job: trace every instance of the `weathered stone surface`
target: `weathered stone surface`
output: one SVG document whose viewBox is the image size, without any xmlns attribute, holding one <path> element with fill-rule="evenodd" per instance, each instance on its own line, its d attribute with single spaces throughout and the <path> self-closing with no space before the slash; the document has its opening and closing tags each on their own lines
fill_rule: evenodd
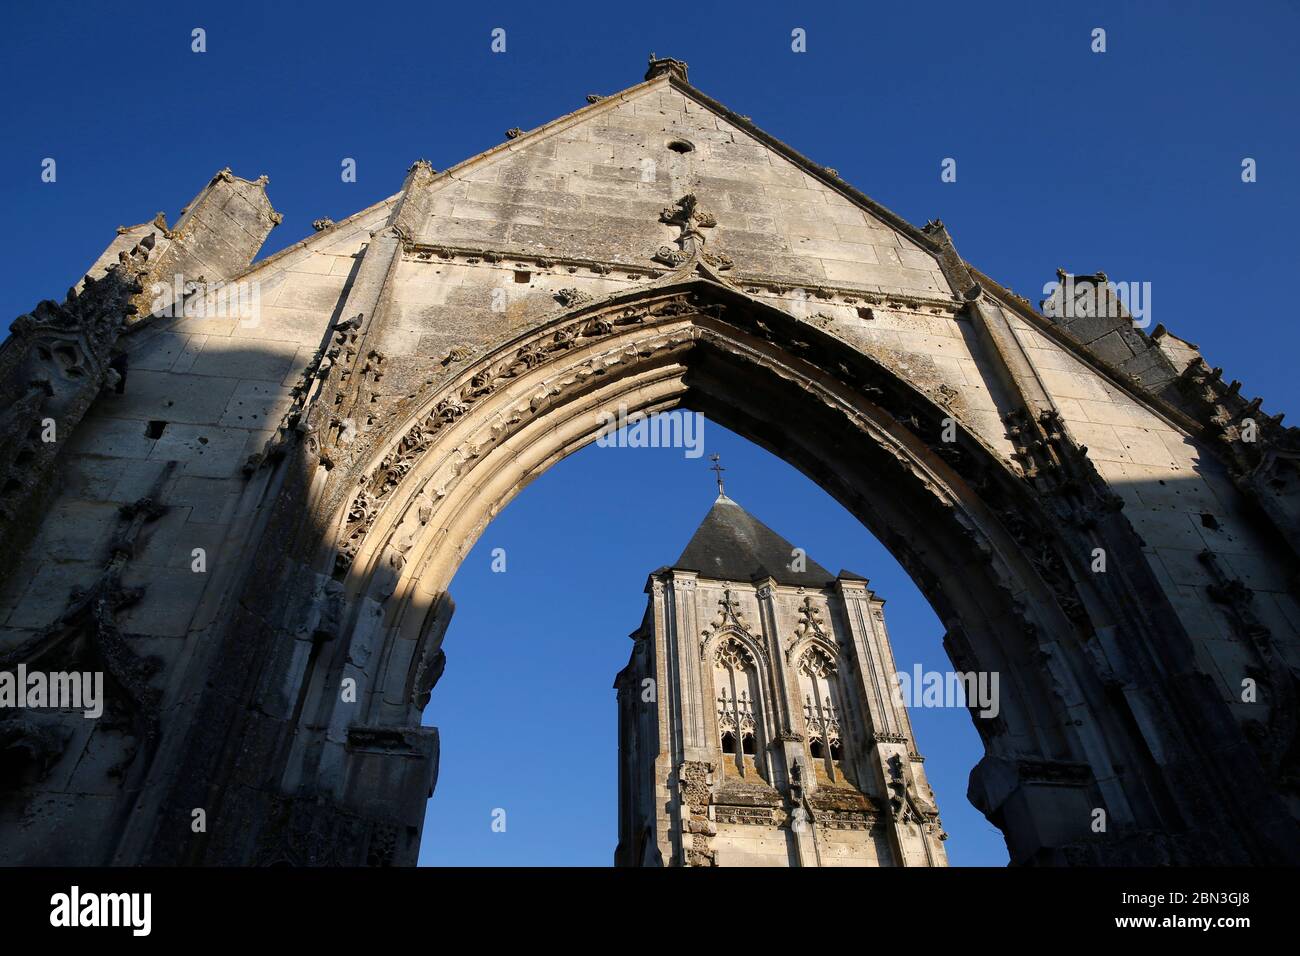
<svg viewBox="0 0 1300 956">
<path fill-rule="evenodd" d="M 619 842 L 614 855 L 615 865 L 820 866 L 945 866 L 945 835 L 901 695 L 883 613 L 883 602 L 854 573 L 831 574 L 720 492 L 720 496 L 674 565 L 651 574 L 646 589 L 651 595 L 629 661 L 615 679 L 619 714 Z M 674 781 L 686 779 L 696 790 L 683 795 Z M 691 768 L 699 764 L 713 768 L 703 779 Z"/>
<path fill-rule="evenodd" d="M 0 669 L 28 661 L 118 669 L 114 722 L 80 726 L 0 793 L 0 862 L 413 863 L 438 750 L 418 719 L 442 667 L 452 574 L 487 522 L 538 472 L 595 437 L 604 411 L 691 407 L 796 463 L 875 532 L 907 568 L 949 629 L 944 642 L 958 670 L 999 672 L 1005 692 L 996 722 L 977 722 L 988 754 L 972 775 L 971 798 L 1006 835 L 1014 863 L 1299 862 L 1295 675 L 1300 663 L 1300 610 L 1291 591 L 1300 559 L 1300 447 L 1295 434 L 1165 329 L 1135 330 L 1124 315 L 1082 325 L 1043 315 L 962 260 L 941 222 L 914 227 L 688 84 L 684 63 L 655 59 L 648 79 L 440 173 L 417 161 L 398 193 L 256 264 L 249 263 L 275 219 L 262 182 L 219 173 L 172 229 L 163 218 L 121 232 L 63 304 L 42 303 L 0 348 L 0 609 Z M 852 807 L 737 802 L 721 822 L 697 798 L 726 776 L 707 746 L 674 765 L 660 747 L 653 779 L 690 789 L 695 830 L 682 860 L 727 863 L 709 844 L 729 829 L 734 862 L 767 860 L 778 844 L 740 839 L 747 814 L 803 812 L 847 841 L 821 862 L 917 862 L 924 846 L 842 826 Z M 258 293 L 226 314 L 206 312 L 217 291 L 187 286 L 182 310 L 155 310 L 151 292 L 179 277 Z M 859 792 L 889 814 L 896 778 Z M 193 808 L 207 808 L 209 831 L 192 831 Z M 1105 833 L 1090 828 L 1097 808 L 1108 813 Z"/>
</svg>

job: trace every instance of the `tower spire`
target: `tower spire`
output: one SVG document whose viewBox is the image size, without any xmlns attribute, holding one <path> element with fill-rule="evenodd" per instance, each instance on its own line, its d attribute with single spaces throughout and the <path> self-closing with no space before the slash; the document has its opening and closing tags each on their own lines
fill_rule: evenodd
<svg viewBox="0 0 1300 956">
<path fill-rule="evenodd" d="M 714 463 L 710 468 L 715 472 L 718 489 L 719 497 L 725 497 L 724 484 L 722 474 L 726 469 L 720 465 L 720 455 L 716 453 L 710 456 L 710 460 Z"/>
</svg>

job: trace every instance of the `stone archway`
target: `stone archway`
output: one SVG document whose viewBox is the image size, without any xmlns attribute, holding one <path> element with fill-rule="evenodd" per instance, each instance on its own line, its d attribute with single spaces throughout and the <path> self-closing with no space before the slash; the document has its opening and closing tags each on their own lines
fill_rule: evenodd
<svg viewBox="0 0 1300 956">
<path fill-rule="evenodd" d="M 1017 424 L 1025 453 L 1016 468 L 964 425 L 948 394 L 927 392 L 824 329 L 687 268 L 645 288 L 595 301 L 573 296 L 565 310 L 474 353 L 452 350 L 443 360 L 452 373 L 391 416 L 359 430 L 346 399 L 351 376 L 383 373 L 361 360 L 304 398 L 302 420 L 271 469 L 278 502 L 210 670 L 208 690 L 160 820 L 177 838 L 146 841 L 154 858 L 210 862 L 413 862 L 426 798 L 436 773 L 436 741 L 418 718 L 442 669 L 441 639 L 453 607 L 445 588 L 490 518 L 534 477 L 598 435 L 603 412 L 696 409 L 796 465 L 858 517 L 902 562 L 948 628 L 945 644 L 958 670 L 999 672 L 1004 694 L 996 720 L 975 720 L 987 753 L 972 775 L 970 798 L 1005 834 L 1015 863 L 1257 862 L 1286 856 L 1266 835 L 1270 826 L 1294 826 L 1275 801 L 1242 734 L 1194 663 L 1192 646 L 1108 487 L 1046 409 L 1028 404 Z M 187 808 L 198 804 L 241 824 L 195 841 L 182 832 Z M 365 356 L 367 326 L 362 316 L 334 334 L 342 355 Z M 1115 574 L 1089 574 L 1087 562 L 1096 547 L 1107 549 Z M 1109 817 L 1106 834 L 1090 829 L 1098 807 Z M 358 688 L 354 699 L 339 694 L 348 679 Z"/>
<path fill-rule="evenodd" d="M 47 301 L 18 321 L 0 362 L 0 390 L 11 399 L 1 442 L 0 572 L 0 595 L 14 611 L 0 637 L 0 668 L 34 660 L 111 661 L 130 725 L 0 727 L 24 774 L 0 799 L 6 862 L 413 863 L 437 766 L 437 734 L 418 720 L 444 664 L 440 642 L 453 608 L 446 587 L 463 555 L 499 508 L 534 476 L 596 436 L 600 411 L 693 408 L 796 465 L 860 519 L 905 566 L 947 627 L 946 646 L 957 669 L 998 671 L 1005 696 L 997 720 L 977 721 L 987 754 L 972 775 L 970 797 L 1005 834 L 1015 863 L 1300 862 L 1297 558 L 1300 554 L 1300 438 L 1162 326 L 1147 335 L 1112 305 L 1104 275 L 1078 276 L 1091 295 L 1041 311 L 964 262 L 939 220 L 918 229 L 690 84 L 681 61 L 652 58 L 644 82 L 527 132 L 441 173 L 419 160 L 397 194 L 254 264 L 255 253 L 278 218 L 259 180 L 219 172 L 172 228 L 161 218 L 124 229 L 62 305 Z M 242 316 L 196 329 L 183 276 L 261 285 L 276 297 L 250 327 Z M 181 567 L 200 541 L 221 555 L 202 576 Z M 145 291 L 164 277 L 179 299 L 160 308 Z M 57 423 L 58 443 L 40 439 L 44 420 Z"/>
</svg>

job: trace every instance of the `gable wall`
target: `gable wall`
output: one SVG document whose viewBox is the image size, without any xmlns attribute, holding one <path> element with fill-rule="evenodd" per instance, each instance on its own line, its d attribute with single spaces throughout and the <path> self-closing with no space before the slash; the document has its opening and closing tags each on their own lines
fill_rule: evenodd
<svg viewBox="0 0 1300 956">
<path fill-rule="evenodd" d="M 648 282 L 662 266 L 651 258 L 660 246 L 671 245 L 679 230 L 658 220 L 661 211 L 691 191 L 719 223 L 704 231 L 707 251 L 727 254 L 736 264 L 722 275 L 752 296 L 837 333 L 934 395 L 942 384 L 959 393 L 950 406 L 985 442 L 1009 457 L 1012 450 L 997 410 L 997 387 L 991 370 L 977 349 L 969 322 L 956 316 L 951 292 L 934 258 L 911 240 L 711 110 L 667 85 L 657 84 L 521 140 L 433 182 L 427 216 L 414 239 L 425 247 L 496 250 L 507 253 L 499 262 L 427 252 L 406 255 L 399 268 L 381 349 L 398 358 L 386 385 L 393 393 L 406 392 L 427 377 L 421 362 L 441 358 L 451 346 L 481 344 L 561 310 L 554 293 L 569 287 L 598 298 Z M 856 292 L 933 298 L 937 305 L 895 303 L 869 306 Z M 607 274 L 563 262 L 564 258 L 610 263 Z M 666 148 L 677 138 L 691 142 L 696 150 L 682 155 Z M 829 285 L 844 289 L 828 299 L 813 295 L 812 287 Z M 557 257 L 554 266 L 536 266 L 536 256 Z"/>
<path fill-rule="evenodd" d="M 607 107 L 602 103 L 589 114 L 475 162 L 437 186 L 437 198 L 417 238 L 419 242 L 454 244 L 645 265 L 658 247 L 673 240 L 678 230 L 657 221 L 661 210 L 691 191 L 718 220 L 718 227 L 705 230 L 710 249 L 733 257 L 736 273 L 859 286 L 868 289 L 948 296 L 950 292 L 934 259 L 908 239 L 746 133 L 673 88 L 654 85 Z M 683 155 L 666 148 L 670 140 L 688 140 L 696 149 Z"/>
</svg>

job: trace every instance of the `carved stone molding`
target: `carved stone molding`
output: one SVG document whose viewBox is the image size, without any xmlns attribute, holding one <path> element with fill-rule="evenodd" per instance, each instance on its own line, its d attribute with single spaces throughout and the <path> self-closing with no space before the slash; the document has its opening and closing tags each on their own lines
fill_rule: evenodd
<svg viewBox="0 0 1300 956">
<path fill-rule="evenodd" d="M 677 299 L 643 307 L 621 308 L 596 320 L 586 318 L 568 322 L 518 346 L 512 351 L 446 388 L 428 413 L 408 430 L 371 473 L 363 475 L 348 510 L 345 533 L 339 547 L 336 572 L 340 574 L 349 568 L 381 505 L 391 494 L 434 442 L 440 432 L 452 426 L 472 409 L 507 384 L 539 367 L 556 355 L 614 334 L 627 326 L 639 325 L 656 318 L 679 314 L 683 304 Z M 525 409 L 526 414 L 536 414 L 536 408 Z"/>
<path fill-rule="evenodd" d="M 119 337 L 131 317 L 135 316 L 149 276 L 158 235 L 151 231 L 129 250 L 125 250 L 101 278 L 86 275 L 80 287 L 71 289 L 62 304 L 48 299 L 12 322 L 11 337 L 0 354 L 0 572 L 22 550 L 43 508 L 42 502 L 53 485 L 49 477 L 55 462 L 96 397 L 105 389 L 120 388 L 123 382 L 116 350 Z"/>
<path fill-rule="evenodd" d="M 1217 556 L 1207 549 L 1198 554 L 1198 559 L 1215 581 L 1206 587 L 1209 598 L 1223 609 L 1234 630 L 1253 653 L 1258 667 L 1247 666 L 1229 682 L 1240 686 L 1247 678 L 1257 680 L 1266 688 L 1257 698 L 1268 707 L 1266 720 L 1248 720 L 1247 727 L 1252 744 L 1269 774 L 1275 779 L 1296 774 L 1295 754 L 1300 736 L 1300 687 L 1294 672 L 1276 651 L 1272 632 L 1255 610 L 1253 591 L 1241 580 L 1228 574 Z"/>
<path fill-rule="evenodd" d="M 765 664 L 769 660 L 766 644 L 754 635 L 730 588 L 726 588 L 717 603 L 719 609 L 710 623 L 701 633 L 699 644 L 701 659 L 705 659 L 714 640 L 728 634 L 742 635 L 746 640 L 739 646 L 752 649 Z"/>
<path fill-rule="evenodd" d="M 660 270 L 637 263 L 630 263 L 613 260 L 544 254 L 517 249 L 493 249 L 445 244 L 425 244 L 412 241 L 403 247 L 403 261 L 421 263 L 457 261 L 469 264 L 484 263 L 507 263 L 521 269 L 525 268 L 555 275 L 572 274 L 584 270 L 600 276 L 620 275 L 632 281 L 643 281 L 648 278 L 655 278 L 662 274 Z"/>
<path fill-rule="evenodd" d="M 445 386 L 430 413 L 393 446 L 376 469 L 362 475 L 350 509 L 346 533 L 340 548 L 339 571 L 347 569 L 381 504 L 431 445 L 437 432 L 454 424 L 470 409 L 510 380 L 536 369 L 580 343 L 592 342 L 625 326 L 695 314 L 720 313 L 720 307 L 695 301 L 689 295 L 668 297 L 649 307 L 613 306 L 600 312 L 607 318 L 572 318 L 521 343 L 513 351 L 476 370 L 469 379 L 463 377 Z M 937 448 L 943 444 L 940 439 L 942 407 L 932 404 L 924 409 L 915 404 L 899 408 L 897 398 L 877 388 L 875 397 L 893 416 Z M 765 322 L 753 319 L 750 327 L 760 339 L 792 348 L 801 358 L 837 367 L 848 388 L 871 390 L 859 372 L 818 354 L 809 343 L 784 340 Z M 694 335 L 743 358 L 767 366 L 770 370 L 807 388 L 806 380 L 784 365 L 773 366 L 769 359 L 706 326 L 697 329 Z M 917 473 L 915 456 L 886 432 L 876 432 L 885 448 L 906 470 Z M 1021 503 L 1011 513 L 1024 540 L 1034 526 Z M 943 502 L 946 497 L 937 476 L 921 478 L 926 486 Z M 987 465 L 981 465 L 972 478 L 991 492 Z M 1073 600 L 1066 577 L 1057 577 L 1064 599 Z M 976 460 L 968 456 L 959 463 L 959 470 L 970 471 Z M 843 412 L 855 421 L 859 413 L 846 405 Z M 451 477 L 454 481 L 460 467 L 453 463 Z M 1053 570 L 1049 554 L 1042 568 Z M 915 402 L 924 397 L 916 393 L 905 401 Z M 433 498 L 445 493 L 446 485 Z"/>
<path fill-rule="evenodd" d="M 768 826 L 775 826 L 781 824 L 781 813 L 778 808 L 757 806 L 732 806 L 720 805 L 715 808 L 715 823 L 726 824 Z"/>
<path fill-rule="evenodd" d="M 831 810 L 814 810 L 812 816 L 816 825 L 825 829 L 838 830 L 871 830 L 882 826 L 883 822 L 878 813 Z"/>
<path fill-rule="evenodd" d="M 104 726 L 126 732 L 133 741 L 121 761 L 109 769 L 109 776 L 121 777 L 141 750 L 150 751 L 159 739 L 161 694 L 149 684 L 160 665 L 158 657 L 138 655 L 116 621 L 118 613 L 138 603 L 146 595 L 144 587 L 124 587 L 121 574 L 131 559 L 144 528 L 168 511 L 157 502 L 162 488 L 173 472 L 175 463 L 166 464 L 149 495 L 119 509 L 121 527 L 110 542 L 108 560 L 98 578 L 87 588 L 72 590 L 65 610 L 57 621 L 7 653 L 0 654 L 0 670 L 9 670 L 22 663 L 32 669 L 103 670 L 109 679 L 109 698 Z"/>
<path fill-rule="evenodd" d="M 701 761 L 684 761 L 678 771 L 678 787 L 681 805 L 684 811 L 683 822 L 682 846 L 685 866 L 699 866 L 708 867 L 716 865 L 716 858 L 709 841 L 709 806 L 713 790 L 713 763 Z"/>
</svg>

